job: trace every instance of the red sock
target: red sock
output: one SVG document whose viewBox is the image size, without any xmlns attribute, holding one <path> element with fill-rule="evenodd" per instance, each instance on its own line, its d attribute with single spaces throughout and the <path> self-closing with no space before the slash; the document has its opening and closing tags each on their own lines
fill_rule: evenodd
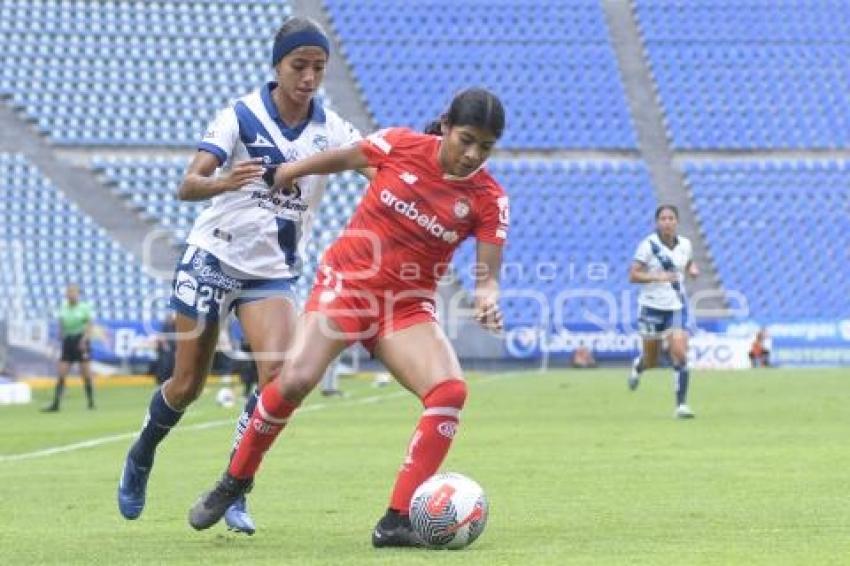
<svg viewBox="0 0 850 566">
<path fill-rule="evenodd" d="M 275 380 L 264 387 L 255 409 L 249 421 L 241 443 L 232 458 L 228 471 L 230 475 L 240 479 L 253 478 L 265 454 L 284 427 L 289 417 L 299 405 L 285 399 L 279 391 L 279 377 Z"/>
<path fill-rule="evenodd" d="M 467 389 L 464 381 L 454 378 L 439 383 L 422 399 L 425 408 L 410 442 L 407 455 L 398 474 L 390 502 L 390 507 L 404 514 L 408 514 L 410 501 L 415 489 L 438 470 L 448 451 L 457 428 L 460 411 L 463 407 L 466 397 Z"/>
</svg>

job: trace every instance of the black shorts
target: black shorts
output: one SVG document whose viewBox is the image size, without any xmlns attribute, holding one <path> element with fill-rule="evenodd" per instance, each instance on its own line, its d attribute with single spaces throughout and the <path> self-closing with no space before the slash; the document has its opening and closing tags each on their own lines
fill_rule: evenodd
<svg viewBox="0 0 850 566">
<path fill-rule="evenodd" d="M 72 363 L 75 362 L 89 362 L 90 356 L 88 341 L 83 342 L 81 347 L 82 334 L 78 334 L 64 337 L 62 343 L 62 351 L 60 361 Z"/>
</svg>

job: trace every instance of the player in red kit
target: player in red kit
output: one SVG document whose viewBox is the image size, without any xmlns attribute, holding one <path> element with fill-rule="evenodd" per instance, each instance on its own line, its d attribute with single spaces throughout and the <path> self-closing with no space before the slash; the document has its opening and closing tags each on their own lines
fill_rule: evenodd
<svg viewBox="0 0 850 566">
<path fill-rule="evenodd" d="M 437 282 L 459 244 L 470 235 L 478 239 L 475 299 L 476 318 L 493 332 L 502 329 L 502 318 L 498 305 L 499 273 L 509 218 L 508 197 L 483 166 L 504 129 L 504 111 L 498 98 L 484 89 L 469 89 L 456 96 L 436 127 L 423 134 L 400 128 L 385 129 L 348 148 L 329 151 L 278 168 L 274 186 L 287 191 L 299 177 L 372 167 L 377 171 L 344 233 L 326 252 L 293 345 L 279 377 L 263 391 L 244 438 L 223 477 L 212 490 L 204 494 L 190 511 L 189 522 L 196 530 L 210 527 L 222 517 L 229 504 L 250 488 L 262 458 L 298 406 L 320 380 L 326 367 L 347 345 L 360 340 L 424 406 L 391 495 L 389 509 L 373 530 L 372 541 L 375 547 L 420 545 L 408 518 L 409 502 L 415 489 L 438 470 L 449 449 L 468 392 L 457 356 L 435 317 L 434 294 Z"/>
</svg>

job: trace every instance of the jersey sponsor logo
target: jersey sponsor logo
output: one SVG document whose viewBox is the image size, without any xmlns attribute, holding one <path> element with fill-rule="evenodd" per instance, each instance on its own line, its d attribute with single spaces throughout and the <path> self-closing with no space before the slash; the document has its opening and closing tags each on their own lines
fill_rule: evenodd
<svg viewBox="0 0 850 566">
<path fill-rule="evenodd" d="M 412 185 L 418 181 L 418 177 L 410 172 L 405 171 L 399 175 L 399 178 L 408 185 Z"/>
<path fill-rule="evenodd" d="M 460 237 L 456 231 L 446 229 L 440 222 L 436 215 L 428 215 L 418 210 L 414 201 L 408 202 L 399 198 L 388 189 L 383 189 L 380 196 L 381 202 L 399 214 L 426 230 L 429 234 L 450 244 L 456 243 Z"/>
<path fill-rule="evenodd" d="M 295 192 L 291 195 L 283 196 L 276 194 L 272 194 L 266 191 L 254 191 L 251 195 L 251 199 L 256 200 L 258 207 L 277 213 L 282 213 L 288 211 L 303 213 L 307 211 L 310 206 L 301 199 L 301 189 L 295 184 Z"/>
<path fill-rule="evenodd" d="M 177 274 L 174 293 L 177 298 L 184 303 L 190 306 L 194 306 L 196 301 L 198 284 L 196 279 L 191 275 L 184 271 L 179 271 Z"/>
<path fill-rule="evenodd" d="M 275 147 L 270 141 L 259 133 L 257 133 L 254 141 L 246 144 L 246 147 L 266 147 L 271 148 Z"/>
<path fill-rule="evenodd" d="M 468 216 L 471 210 L 471 205 L 469 201 L 464 198 L 459 198 L 454 204 L 453 210 L 454 214 L 457 218 L 462 219 Z"/>
</svg>

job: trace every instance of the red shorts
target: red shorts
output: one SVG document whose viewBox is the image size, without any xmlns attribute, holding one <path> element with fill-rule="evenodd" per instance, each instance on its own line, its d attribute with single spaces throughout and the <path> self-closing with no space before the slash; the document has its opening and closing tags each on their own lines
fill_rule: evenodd
<svg viewBox="0 0 850 566">
<path fill-rule="evenodd" d="M 437 322 L 436 307 L 432 292 L 424 290 L 376 290 L 348 285 L 342 285 L 338 279 L 321 274 L 324 267 L 321 267 L 305 307 L 305 312 L 320 312 L 332 320 L 339 328 L 341 332 L 339 337 L 351 343 L 360 342 L 372 353 L 379 339 L 393 333 L 423 322 Z"/>
</svg>

